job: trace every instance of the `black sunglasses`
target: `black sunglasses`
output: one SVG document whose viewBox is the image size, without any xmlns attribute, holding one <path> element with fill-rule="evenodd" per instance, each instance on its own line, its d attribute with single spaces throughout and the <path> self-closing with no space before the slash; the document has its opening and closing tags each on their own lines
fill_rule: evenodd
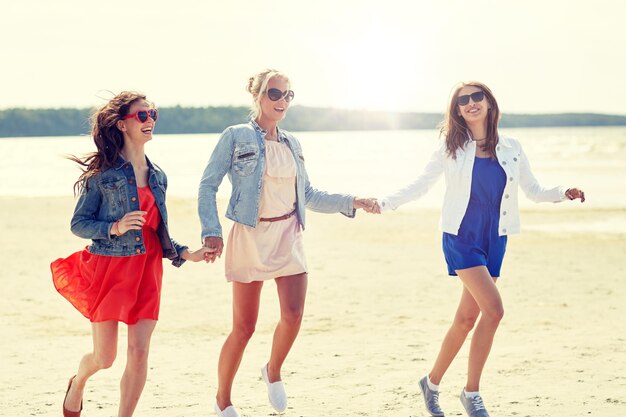
<svg viewBox="0 0 626 417">
<path fill-rule="evenodd" d="M 281 99 L 282 98 L 284 98 L 287 103 L 288 101 L 288 103 L 292 101 L 294 97 L 294 92 L 291 90 L 287 90 L 284 92 L 276 88 L 269 88 L 266 93 L 268 98 L 272 101 L 277 101 Z"/>
<path fill-rule="evenodd" d="M 136 118 L 139 122 L 143 123 L 147 121 L 148 117 L 149 117 L 155 121 L 155 123 L 158 118 L 158 111 L 155 109 L 150 109 L 146 110 L 142 110 L 138 111 L 135 113 L 127 115 L 122 117 L 122 120 L 124 120 L 132 118 Z"/>
<path fill-rule="evenodd" d="M 473 102 L 477 103 L 483 100 L 486 94 L 482 91 L 478 91 L 468 95 L 457 96 L 457 104 L 460 106 L 464 106 L 468 104 L 470 99 L 471 98 Z"/>
</svg>

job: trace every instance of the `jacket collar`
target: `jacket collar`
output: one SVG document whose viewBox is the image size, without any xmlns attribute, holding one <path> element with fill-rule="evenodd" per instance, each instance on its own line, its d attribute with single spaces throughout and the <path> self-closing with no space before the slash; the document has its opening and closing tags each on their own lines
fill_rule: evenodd
<svg viewBox="0 0 626 417">
<path fill-rule="evenodd" d="M 262 128 L 255 120 L 251 118 L 249 122 L 254 129 L 258 132 L 262 133 L 264 135 L 268 132 Z M 278 142 L 282 142 L 282 140 L 287 138 L 285 133 L 277 125 L 277 138 Z"/>
<path fill-rule="evenodd" d="M 511 141 L 505 136 L 501 135 L 499 135 L 499 141 L 498 143 L 505 147 L 510 148 L 512 147 Z"/>
<path fill-rule="evenodd" d="M 130 163 L 125 160 L 121 155 L 118 155 L 118 157 L 112 167 L 117 170 L 124 168 L 127 162 L 130 166 Z M 154 171 L 155 167 L 152 163 L 147 156 L 145 156 L 147 164 L 150 170 L 150 171 Z"/>
<path fill-rule="evenodd" d="M 499 134 L 498 137 L 498 145 L 501 145 L 508 148 L 512 147 L 512 145 L 509 139 L 505 136 Z M 467 143 L 470 144 L 474 144 L 475 146 L 475 142 L 472 139 L 471 135 L 468 131 L 467 139 Z"/>
</svg>

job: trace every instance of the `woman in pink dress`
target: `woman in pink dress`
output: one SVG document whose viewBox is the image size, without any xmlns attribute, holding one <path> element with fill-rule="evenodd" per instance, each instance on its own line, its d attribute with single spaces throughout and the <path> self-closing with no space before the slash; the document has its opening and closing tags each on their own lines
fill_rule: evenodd
<svg viewBox="0 0 626 417">
<path fill-rule="evenodd" d="M 83 395 L 87 379 L 98 371 L 110 367 L 116 356 L 119 321 L 128 324 L 127 364 L 121 382 L 121 395 L 118 417 L 132 416 L 146 381 L 149 344 L 159 313 L 162 272 L 162 258 L 168 257 L 177 268 L 187 260 L 199 262 L 212 250 L 204 248 L 193 252 L 171 239 L 168 231 L 165 198 L 167 179 L 164 172 L 144 155 L 144 145 L 151 140 L 158 113 L 142 94 L 133 92 L 121 92 L 93 115 L 92 135 L 98 150 L 83 159 L 71 158 L 85 168 L 74 188 L 81 191 L 71 222 L 71 231 L 79 237 L 91 239 L 93 243 L 81 251 L 51 263 L 54 287 L 79 311 L 92 322 L 93 352 L 84 355 L 75 374 L 69 381 L 63 404 L 63 417 L 80 417 L 83 405 Z"/>
<path fill-rule="evenodd" d="M 258 314 L 261 289 L 264 281 L 272 279 L 276 282 L 280 305 L 280 320 L 274 334 L 271 354 L 268 362 L 262 367 L 261 374 L 268 390 L 269 401 L 276 411 L 283 413 L 287 405 L 287 397 L 281 377 L 281 368 L 299 332 L 303 313 L 307 286 L 307 265 L 301 236 L 305 225 L 305 208 L 324 213 L 340 213 L 354 218 L 355 209 L 362 208 L 369 210 L 376 203 L 371 199 L 361 199 L 345 194 L 330 194 L 311 187 L 305 167 L 305 158 L 299 142 L 292 134 L 279 128 L 278 123 L 283 119 L 294 96 L 287 76 L 275 70 L 265 70 L 250 78 L 247 89 L 253 96 L 254 106 L 249 123 L 228 127 L 220 137 L 202 177 L 199 194 L 199 209 L 204 245 L 216 253 L 206 255 L 209 262 L 221 255 L 223 249 L 222 232 L 218 216 L 215 196 L 223 177 L 228 175 L 233 187 L 226 216 L 235 222 L 228 237 L 225 266 L 226 278 L 233 284 L 233 327 L 221 351 L 218 367 L 218 391 L 216 397 L 215 411 L 219 417 L 239 417 L 238 412 L 231 402 L 232 385 L 246 346 L 254 331 Z"/>
</svg>

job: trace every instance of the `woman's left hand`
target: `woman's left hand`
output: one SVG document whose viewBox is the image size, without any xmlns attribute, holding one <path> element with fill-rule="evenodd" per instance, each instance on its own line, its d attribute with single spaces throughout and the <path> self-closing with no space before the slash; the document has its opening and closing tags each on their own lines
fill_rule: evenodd
<svg viewBox="0 0 626 417">
<path fill-rule="evenodd" d="M 186 249 L 182 255 L 183 259 L 194 262 L 198 262 L 204 260 L 208 263 L 209 261 L 205 258 L 205 254 L 212 254 L 216 252 L 216 248 L 201 247 L 200 249 L 193 251 Z"/>
<path fill-rule="evenodd" d="M 569 188 L 565 193 L 565 195 L 569 200 L 580 199 L 582 204 L 585 200 L 585 196 L 584 191 L 581 190 L 577 188 Z"/>
<path fill-rule="evenodd" d="M 376 198 L 355 198 L 353 202 L 353 209 L 362 209 L 369 213 L 380 214 L 381 211 Z"/>
</svg>

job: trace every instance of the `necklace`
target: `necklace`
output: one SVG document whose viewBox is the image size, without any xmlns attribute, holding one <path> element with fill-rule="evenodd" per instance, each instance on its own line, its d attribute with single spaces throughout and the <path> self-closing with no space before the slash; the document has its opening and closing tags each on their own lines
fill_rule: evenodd
<svg viewBox="0 0 626 417">
<path fill-rule="evenodd" d="M 477 142 L 481 142 L 486 140 L 488 138 L 484 137 L 486 138 L 478 139 L 472 139 L 472 141 Z"/>
</svg>

